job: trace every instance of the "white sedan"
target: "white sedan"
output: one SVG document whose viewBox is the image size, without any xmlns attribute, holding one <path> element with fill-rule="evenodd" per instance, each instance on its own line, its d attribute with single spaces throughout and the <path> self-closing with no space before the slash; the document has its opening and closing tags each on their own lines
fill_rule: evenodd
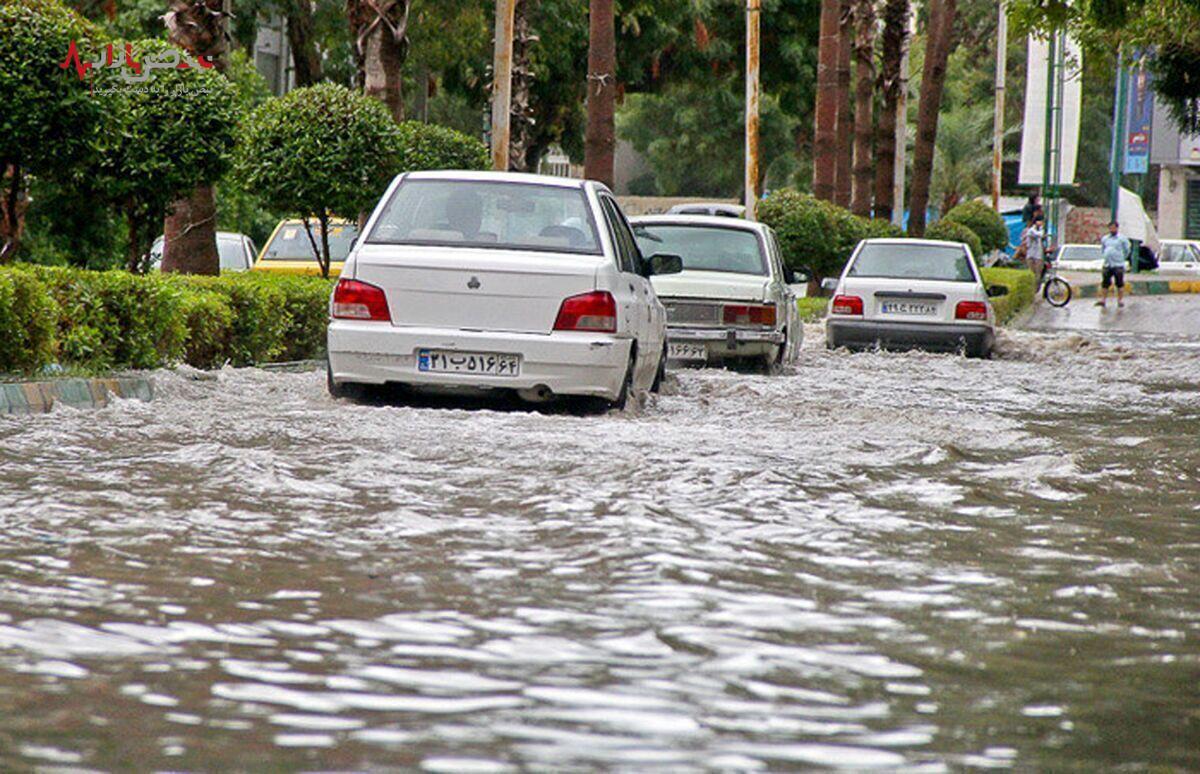
<svg viewBox="0 0 1200 774">
<path fill-rule="evenodd" d="M 989 357 L 995 340 L 995 314 L 987 298 L 1007 294 L 1007 287 L 985 288 L 970 249 L 962 243 L 917 239 L 871 239 L 860 242 L 839 279 L 826 280 L 826 286 L 834 291 L 826 324 L 827 347 L 834 348 L 867 349 L 877 347 L 893 349 L 921 348 L 936 351 L 963 351 L 970 357 Z"/>
<path fill-rule="evenodd" d="M 669 356 L 672 361 L 695 362 L 754 361 L 771 371 L 795 361 L 804 335 L 791 284 L 796 277 L 784 266 L 774 233 L 767 225 L 727 216 L 668 215 L 633 218 L 634 231 L 643 252 L 659 252 L 682 256 L 683 270 L 680 274 L 652 278 L 655 290 L 667 308 Z"/>
<path fill-rule="evenodd" d="M 1186 240 L 1172 240 L 1162 239 L 1160 243 L 1158 255 L 1159 270 L 1163 272 L 1200 272 L 1200 241 Z"/>
<path fill-rule="evenodd" d="M 608 188 L 598 183 L 571 179 L 488 172 L 422 172 L 397 176 L 365 225 L 363 238 L 350 253 L 331 300 L 331 321 L 328 328 L 329 390 L 335 397 L 355 394 L 362 385 L 398 384 L 473 392 L 507 390 L 537 403 L 559 396 L 590 396 L 621 406 L 631 391 L 656 388 L 664 367 L 666 314 L 649 281 L 650 274 L 680 271 L 680 258 L 669 255 L 641 256 L 631 229 Z"/>
</svg>

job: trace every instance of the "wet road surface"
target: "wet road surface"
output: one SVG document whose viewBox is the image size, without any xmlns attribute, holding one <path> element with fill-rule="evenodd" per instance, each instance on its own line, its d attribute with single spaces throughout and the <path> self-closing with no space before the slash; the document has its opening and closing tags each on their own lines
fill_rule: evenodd
<svg viewBox="0 0 1200 774">
<path fill-rule="evenodd" d="M 1147 334 L 1185 340 L 1200 337 L 1200 294 L 1177 294 L 1157 296 L 1130 296 L 1125 299 L 1125 307 L 1118 307 L 1114 298 L 1110 297 L 1105 308 L 1097 307 L 1093 298 L 1077 298 L 1061 309 L 1057 309 L 1039 300 L 1024 326 L 1029 329 L 1048 331 L 1102 331 Z"/>
<path fill-rule="evenodd" d="M 1145 339 L 1019 333 L 1006 336 L 994 362 L 917 354 L 826 353 L 814 328 L 798 369 L 781 378 L 686 370 L 642 410 L 604 416 L 358 405 L 328 399 L 321 374 L 226 370 L 213 382 L 159 373 L 157 401 L 0 421 L 0 770 L 61 766 L 106 769 L 418 769 L 456 772 L 525 770 L 790 770 L 830 765 L 858 769 L 1200 767 L 1200 347 Z"/>
</svg>

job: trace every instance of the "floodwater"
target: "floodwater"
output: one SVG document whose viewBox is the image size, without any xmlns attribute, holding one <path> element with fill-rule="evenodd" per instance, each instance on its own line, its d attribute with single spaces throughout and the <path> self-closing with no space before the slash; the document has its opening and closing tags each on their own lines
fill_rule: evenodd
<svg viewBox="0 0 1200 774">
<path fill-rule="evenodd" d="M 1139 338 L 1011 333 L 991 363 L 920 354 L 826 353 L 813 327 L 799 367 L 783 378 L 685 370 L 642 409 L 602 416 L 334 402 L 324 394 L 324 374 L 225 370 L 212 382 L 161 372 L 154 403 L 121 402 L 102 411 L 0 418 L 0 769 L 420 769 L 439 772 L 534 770 L 790 770 L 832 766 L 857 769 L 1200 767 L 1200 343 Z"/>
</svg>

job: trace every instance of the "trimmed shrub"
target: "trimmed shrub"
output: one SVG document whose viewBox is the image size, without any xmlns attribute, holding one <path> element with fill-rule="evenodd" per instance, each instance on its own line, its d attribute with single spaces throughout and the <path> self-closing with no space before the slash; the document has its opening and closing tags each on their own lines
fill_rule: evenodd
<svg viewBox="0 0 1200 774">
<path fill-rule="evenodd" d="M 489 149 L 480 140 L 449 128 L 416 121 L 408 121 L 399 126 L 401 150 L 397 172 L 421 171 L 450 169 L 459 170 L 484 170 L 490 167 Z"/>
<path fill-rule="evenodd" d="M 1034 299 L 1036 288 L 1035 278 L 1032 272 L 1024 269 L 988 268 L 982 270 L 982 277 L 985 285 L 1002 285 L 1010 289 L 1007 295 L 991 299 L 992 305 L 995 311 L 997 323 L 1003 324 L 1009 321 L 1018 313 L 1030 305 Z"/>
<path fill-rule="evenodd" d="M 290 322 L 286 310 L 284 292 L 273 282 L 234 275 L 225 275 L 220 277 L 170 277 L 174 285 L 186 292 L 205 291 L 219 295 L 229 307 L 232 317 L 224 346 L 214 354 L 222 362 L 228 360 L 234 367 L 274 361 L 286 348 L 285 336 Z"/>
<path fill-rule="evenodd" d="M 949 211 L 941 220 L 958 223 L 971 229 L 979 238 L 983 253 L 989 253 L 998 250 L 1004 250 L 1009 245 L 1009 231 L 1001 215 L 984 202 L 975 200 L 961 203 Z"/>
<path fill-rule="evenodd" d="M 222 366 L 226 360 L 233 334 L 233 311 L 226 297 L 218 292 L 199 289 L 189 289 L 183 293 L 182 311 L 189 334 L 184 353 L 184 361 L 197 368 L 214 368 Z"/>
<path fill-rule="evenodd" d="M 17 271 L 0 273 L 0 330 L 5 332 L 0 338 L 0 372 L 31 372 L 53 363 L 55 358 L 55 324 L 58 310 L 44 283 L 33 274 Z"/>
<path fill-rule="evenodd" d="M 253 281 L 267 281 L 275 286 L 284 296 L 284 309 L 287 314 L 288 322 L 283 334 L 283 349 L 277 359 L 284 361 L 295 361 L 325 357 L 326 351 L 326 328 L 329 316 L 329 304 L 333 283 L 318 277 L 306 276 L 284 276 L 274 277 L 258 272 L 247 278 Z"/>
<path fill-rule="evenodd" d="M 786 264 L 795 269 L 808 268 L 821 277 L 839 274 L 857 243 L 866 238 L 893 237 L 903 236 L 900 230 L 883 220 L 870 220 L 856 216 L 843 208 L 792 189 L 781 189 L 773 192 L 758 205 L 758 219 L 775 229 Z"/>
<path fill-rule="evenodd" d="M 979 237 L 968 227 L 959 223 L 942 219 L 928 228 L 925 234 L 925 239 L 940 240 L 965 243 L 977 260 L 982 258 L 983 251 Z"/>
</svg>

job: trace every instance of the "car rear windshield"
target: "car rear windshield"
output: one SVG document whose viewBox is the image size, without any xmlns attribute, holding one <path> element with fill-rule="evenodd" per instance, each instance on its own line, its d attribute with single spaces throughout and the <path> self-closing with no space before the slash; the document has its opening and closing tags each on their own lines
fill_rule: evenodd
<svg viewBox="0 0 1200 774">
<path fill-rule="evenodd" d="M 271 261 L 317 261 L 311 241 L 302 223 L 287 223 L 278 229 L 265 248 L 262 260 Z M 330 261 L 335 262 L 343 261 L 350 251 L 353 241 L 357 235 L 357 226 L 353 224 L 331 224 L 329 228 L 329 239 Z M 319 223 L 312 221 L 312 238 L 320 248 L 321 243 L 321 231 Z"/>
<path fill-rule="evenodd" d="M 963 282 L 975 282 L 976 278 L 964 249 L 959 247 L 945 245 L 905 244 L 869 244 L 863 245 L 847 276 Z"/>
<path fill-rule="evenodd" d="M 218 236 L 217 241 L 220 269 L 247 269 L 246 257 L 242 242 L 241 237 L 224 237 Z"/>
<path fill-rule="evenodd" d="M 509 249 L 597 254 L 601 252 L 595 226 L 582 189 L 523 183 L 440 180 L 410 180 L 402 183 L 385 206 L 368 239 L 369 243 Z"/>
<path fill-rule="evenodd" d="M 642 254 L 648 256 L 658 253 L 681 256 L 684 270 L 712 271 L 766 276 L 767 268 L 757 234 L 749 230 L 687 225 L 655 225 L 637 225 L 635 233 Z"/>
<path fill-rule="evenodd" d="M 1077 261 L 1103 261 L 1103 254 L 1100 246 L 1064 246 L 1058 256 L 1058 260 Z"/>
</svg>

